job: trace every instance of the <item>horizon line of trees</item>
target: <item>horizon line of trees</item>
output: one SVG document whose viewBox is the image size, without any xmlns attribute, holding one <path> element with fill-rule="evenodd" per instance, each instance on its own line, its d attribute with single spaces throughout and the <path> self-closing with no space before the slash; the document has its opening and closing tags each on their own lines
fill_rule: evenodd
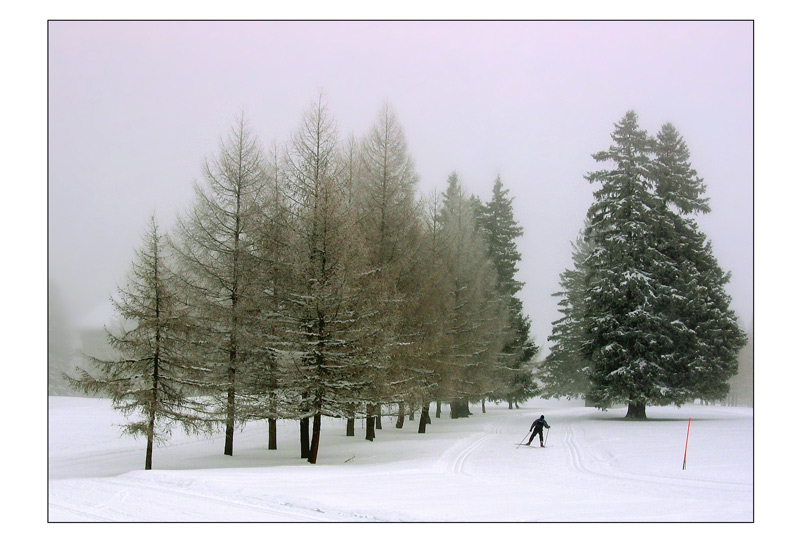
<svg viewBox="0 0 800 539">
<path fill-rule="evenodd" d="M 79 390 L 111 396 L 114 406 L 129 418 L 123 432 L 147 438 L 145 469 L 152 468 L 153 446 L 178 426 L 188 432 L 208 432 L 221 426 L 225 431 L 224 455 L 232 455 L 236 424 L 264 420 L 269 424 L 268 449 L 277 449 L 276 423 L 280 418 L 300 421 L 301 458 L 317 462 L 322 416 L 347 418 L 347 436 L 353 436 L 356 417 L 366 419 L 366 439 L 373 440 L 384 408 L 397 409 L 399 429 L 407 412 L 420 411 L 419 434 L 431 423 L 431 404 L 450 403 L 451 418 L 467 417 L 470 403 L 507 400 L 510 407 L 535 395 L 532 362 L 538 351 L 517 295 L 523 285 L 515 278 L 520 257 L 515 241 L 523 233 L 513 216 L 512 199 L 498 176 L 489 202 L 467 193 L 455 172 L 448 177 L 446 189 L 423 199 L 417 192 L 418 179 L 402 128 L 387 102 L 366 136 L 341 140 L 322 95 L 306 111 L 288 142 L 265 149 L 242 114 L 203 168 L 203 181 L 196 183 L 194 201 L 170 234 L 162 231 L 153 215 L 125 282 L 111 302 L 125 325 L 107 333 L 117 358 L 88 358 L 89 365 L 67 380 Z"/>
</svg>

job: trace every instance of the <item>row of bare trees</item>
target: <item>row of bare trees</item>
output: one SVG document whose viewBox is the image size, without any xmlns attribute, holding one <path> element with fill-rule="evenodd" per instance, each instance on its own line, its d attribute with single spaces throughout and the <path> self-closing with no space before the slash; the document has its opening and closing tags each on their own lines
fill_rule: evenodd
<svg viewBox="0 0 800 539">
<path fill-rule="evenodd" d="M 196 184 L 194 202 L 169 235 L 161 232 L 154 217 L 129 274 L 127 285 L 119 290 L 113 306 L 127 325 L 108 337 L 119 358 L 91 358 L 91 366 L 72 379 L 72 384 L 88 392 L 106 393 L 131 419 L 125 430 L 148 438 L 146 469 L 152 466 L 152 442 L 178 424 L 189 432 L 225 426 L 225 455 L 232 455 L 236 424 L 263 419 L 269 423 L 269 449 L 277 449 L 276 422 L 280 419 L 300 420 L 301 457 L 317 462 L 322 416 L 347 418 L 347 435 L 353 435 L 355 418 L 366 418 L 367 439 L 373 439 L 383 405 L 399 409 L 398 415 L 420 410 L 419 433 L 431 422 L 430 402 L 451 402 L 451 414 L 468 414 L 467 403 L 510 396 L 530 367 L 522 360 L 524 342 L 517 347 L 511 317 L 512 295 L 499 293 L 497 270 L 475 216 L 476 200 L 465 192 L 456 174 L 451 174 L 446 191 L 423 200 L 417 194 L 418 177 L 401 126 L 387 103 L 366 136 L 339 141 L 332 115 L 321 97 L 309 107 L 287 144 L 266 150 L 241 116 L 203 168 L 203 181 Z"/>
</svg>

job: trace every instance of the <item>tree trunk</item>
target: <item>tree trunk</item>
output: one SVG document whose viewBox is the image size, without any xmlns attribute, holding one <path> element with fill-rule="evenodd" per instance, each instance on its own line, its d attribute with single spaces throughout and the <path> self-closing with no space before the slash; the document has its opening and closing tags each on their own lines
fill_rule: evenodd
<svg viewBox="0 0 800 539">
<path fill-rule="evenodd" d="M 233 384 L 231 383 L 228 390 L 227 401 L 226 433 L 225 442 L 224 455 L 231 456 L 233 455 L 233 444 L 235 415 L 235 390 Z M 230 369 L 229 373 L 229 377 L 232 383 L 234 374 L 234 369 Z"/>
<path fill-rule="evenodd" d="M 645 403 L 640 401 L 629 401 L 627 413 L 625 417 L 626 419 L 641 420 L 647 419 L 645 411 Z"/>
<path fill-rule="evenodd" d="M 410 421 L 414 421 L 415 417 L 415 414 L 414 409 L 412 406 L 409 412 L 408 417 Z"/>
<path fill-rule="evenodd" d="M 425 404 L 422 408 L 420 416 L 420 421 L 419 426 L 418 433 L 426 433 L 426 425 L 431 423 L 429 412 L 430 404 Z"/>
<path fill-rule="evenodd" d="M 405 403 L 401 402 L 399 405 L 398 415 L 395 427 L 399 429 L 402 429 L 404 425 L 405 415 Z"/>
<path fill-rule="evenodd" d="M 485 399 L 486 398 L 482 398 L 481 403 L 482 409 L 482 413 L 486 414 Z"/>
<path fill-rule="evenodd" d="M 310 451 L 309 453 L 308 462 L 312 464 L 316 464 L 320 439 L 321 427 L 321 412 L 317 412 L 314 416 L 313 423 L 313 433 Z"/>
<path fill-rule="evenodd" d="M 355 417 L 351 416 L 347 418 L 346 429 L 346 436 L 348 437 L 352 437 L 356 434 L 354 434 L 355 428 Z"/>
<path fill-rule="evenodd" d="M 513 409 L 513 404 L 512 399 L 509 398 L 508 401 L 508 409 L 511 410 Z"/>
<path fill-rule="evenodd" d="M 436 400 L 436 411 L 435 415 L 437 419 L 441 417 L 441 401 Z"/>
<path fill-rule="evenodd" d="M 151 470 L 152 468 L 153 439 L 154 437 L 152 427 L 148 433 L 146 455 L 145 470 Z"/>
<path fill-rule="evenodd" d="M 451 412 L 450 413 L 450 418 L 455 419 L 466 417 L 472 415 L 469 409 L 469 401 L 466 399 L 459 399 L 451 402 L 450 405 Z"/>
<path fill-rule="evenodd" d="M 382 407 L 379 403 L 377 406 L 376 404 L 375 424 L 375 428 L 377 429 L 381 429 L 382 431 L 382 425 L 381 421 L 382 415 L 381 416 L 382 411 Z"/>
<path fill-rule="evenodd" d="M 301 458 L 308 458 L 310 453 L 309 442 L 309 418 L 305 417 L 300 420 L 300 442 Z"/>
<path fill-rule="evenodd" d="M 269 433 L 268 450 L 277 450 L 277 420 L 274 418 L 269 418 L 268 421 L 269 429 Z"/>
<path fill-rule="evenodd" d="M 375 424 L 374 409 L 374 405 L 370 404 L 367 404 L 366 430 L 366 440 L 373 441 L 375 437 Z"/>
</svg>

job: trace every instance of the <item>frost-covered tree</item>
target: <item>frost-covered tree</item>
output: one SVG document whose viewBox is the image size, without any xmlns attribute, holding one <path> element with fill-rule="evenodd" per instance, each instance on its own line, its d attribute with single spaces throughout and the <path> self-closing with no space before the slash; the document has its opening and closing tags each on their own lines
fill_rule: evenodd
<svg viewBox="0 0 800 539">
<path fill-rule="evenodd" d="M 342 160 L 334 123 L 321 96 L 305 113 L 302 122 L 292 137 L 286 163 L 290 209 L 294 216 L 288 253 L 291 270 L 291 286 L 285 293 L 287 309 L 284 314 L 283 355 L 292 359 L 295 378 L 291 389 L 298 397 L 298 418 L 313 418 L 312 438 L 307 446 L 307 426 L 301 426 L 301 450 L 311 464 L 316 462 L 319 447 L 322 415 L 345 417 L 354 403 L 362 402 L 367 388 L 363 375 L 376 353 L 380 354 L 384 348 L 381 313 L 376 307 L 384 295 L 380 281 L 372 278 L 367 263 L 367 252 L 356 230 L 355 212 L 348 203 L 347 188 L 342 171 Z"/>
<path fill-rule="evenodd" d="M 268 424 L 268 450 L 277 450 L 277 422 L 279 418 L 294 417 L 294 404 L 284 388 L 289 385 L 292 378 L 290 373 L 291 361 L 281 354 L 283 334 L 284 315 L 288 308 L 286 294 L 291 284 L 291 266 L 289 262 L 290 235 L 293 219 L 291 213 L 284 169 L 282 165 L 283 153 L 274 142 L 265 163 L 265 185 L 260 214 L 256 218 L 255 230 L 250 253 L 255 261 L 256 270 L 251 274 L 252 336 L 253 344 L 240 369 L 243 385 L 249 396 L 244 413 L 248 419 L 266 419 Z"/>
<path fill-rule="evenodd" d="M 706 191 L 706 186 L 690 163 L 690 153 L 686 143 L 672 123 L 667 123 L 662 126 L 654 142 L 655 157 L 652 168 L 652 175 L 654 180 L 655 194 L 661 202 L 661 207 L 674 206 L 681 215 L 701 213 L 706 213 L 710 212 L 709 199 L 703 196 Z"/>
<path fill-rule="evenodd" d="M 435 191 L 424 202 L 422 214 L 422 234 L 420 254 L 420 263 L 424 270 L 424 278 L 420 284 L 419 325 L 423 346 L 418 351 L 417 364 L 419 369 L 425 372 L 425 383 L 416 402 L 410 403 L 421 407 L 418 433 L 426 433 L 427 424 L 431 424 L 430 405 L 432 400 L 437 401 L 437 418 L 440 417 L 439 405 L 441 400 L 447 398 L 445 391 L 445 381 L 449 363 L 447 355 L 450 348 L 451 336 L 448 330 L 450 299 L 446 259 L 448 246 L 445 235 L 442 219 L 442 195 Z"/>
<path fill-rule="evenodd" d="M 424 269 L 419 264 L 421 233 L 416 191 L 418 179 L 413 161 L 408 152 L 405 136 L 395 113 L 388 103 L 384 103 L 374 124 L 360 145 L 360 164 L 357 182 L 358 229 L 362 236 L 367 252 L 367 260 L 373 279 L 381 281 L 389 301 L 377 307 L 385 312 L 384 320 L 392 323 L 384 328 L 390 345 L 367 373 L 374 400 L 368 405 L 367 422 L 367 437 L 374 438 L 374 423 L 380 403 L 399 403 L 404 406 L 405 401 L 414 399 L 424 378 L 423 372 L 417 368 L 416 361 L 421 343 L 419 300 Z"/>
<path fill-rule="evenodd" d="M 195 353 L 202 357 L 208 369 L 208 382 L 215 388 L 208 394 L 216 403 L 215 418 L 225 425 L 224 455 L 232 455 L 235 424 L 245 417 L 242 412 L 248 408 L 237 410 L 237 398 L 245 381 L 238 375 L 244 360 L 257 346 L 255 333 L 257 306 L 253 305 L 255 276 L 259 270 L 257 258 L 253 256 L 253 245 L 262 208 L 265 186 L 263 150 L 258 139 L 250 130 L 242 113 L 221 144 L 217 156 L 207 159 L 203 169 L 204 182 L 195 184 L 195 201 L 189 212 L 178 220 L 175 247 L 177 253 L 183 292 L 192 312 L 191 341 L 195 347 Z"/>
<path fill-rule="evenodd" d="M 610 162 L 610 168 L 587 174 L 588 181 L 599 186 L 594 194 L 595 200 L 589 210 L 587 231 L 592 243 L 592 252 L 586 260 L 589 281 L 585 309 L 588 352 L 593 360 L 592 387 L 588 398 L 602 406 L 621 401 L 628 403 L 628 417 L 645 417 L 645 404 L 665 404 L 670 401 L 663 394 L 669 386 L 669 374 L 664 368 L 662 357 L 670 348 L 666 332 L 669 322 L 667 315 L 657 309 L 654 299 L 671 295 L 673 291 L 661 278 L 670 268 L 672 262 L 659 250 L 653 230 L 658 218 L 652 186 L 652 145 L 646 132 L 639 127 L 637 115 L 630 110 L 617 125 L 612 135 L 614 143 L 609 149 L 592 155 L 597 162 Z"/>
<path fill-rule="evenodd" d="M 661 242 L 660 250 L 673 261 L 673 273 L 665 275 L 675 291 L 671 296 L 660 298 L 661 310 L 670 315 L 670 352 L 665 355 L 672 378 L 669 393 L 677 404 L 693 399 L 714 400 L 725 398 L 729 390 L 728 379 L 737 372 L 737 355 L 747 341 L 735 314 L 730 308 L 730 298 L 724 289 L 731 276 L 722 270 L 713 254 L 711 244 L 699 228 L 692 215 L 710 211 L 709 200 L 702 196 L 707 188 L 692 167 L 688 147 L 673 125 L 665 124 L 657 135 L 654 145 L 655 157 L 653 169 L 653 181 L 658 203 L 660 222 L 656 229 Z"/>
<path fill-rule="evenodd" d="M 513 402 L 523 401 L 533 396 L 536 386 L 532 376 L 532 361 L 539 349 L 530 337 L 531 320 L 523 312 L 523 304 L 517 296 L 524 284 L 516 279 L 518 265 L 522 258 L 515 241 L 524 232 L 515 219 L 513 209 L 513 199 L 498 176 L 493 184 L 492 197 L 486 204 L 482 204 L 479 199 L 475 200 L 476 222 L 486 241 L 489 258 L 492 262 L 497 273 L 496 290 L 505 303 L 509 314 L 510 332 L 511 338 L 503 348 L 501 358 L 504 369 L 499 371 L 501 388 L 492 395 L 495 400 L 506 399 L 511 407 Z"/>
<path fill-rule="evenodd" d="M 165 242 L 153 217 L 144 239 L 144 246 L 137 251 L 125 287 L 118 290 L 118 298 L 112 299 L 112 303 L 123 324 L 115 331 L 107 330 L 109 343 L 120 355 L 115 358 L 100 358 L 90 357 L 88 370 L 78 369 L 78 377 L 69 379 L 72 386 L 88 393 L 98 393 L 112 398 L 114 407 L 130 419 L 123 429 L 126 434 L 145 437 L 147 441 L 145 469 L 151 469 L 154 443 L 167 437 L 175 425 L 180 425 L 187 432 L 197 431 L 205 425 L 205 413 L 200 403 L 192 398 L 202 386 L 201 367 L 191 360 L 185 346 L 186 312 L 176 294 L 175 281 L 166 263 L 167 258 Z"/>
<path fill-rule="evenodd" d="M 444 247 L 445 278 L 444 287 L 448 295 L 446 331 L 448 335 L 448 349 L 444 351 L 448 364 L 441 375 L 440 392 L 451 402 L 451 416 L 455 418 L 469 416 L 469 401 L 480 400 L 499 388 L 498 375 L 502 366 L 498 360 L 502 348 L 509 340 L 507 313 L 504 301 L 496 292 L 496 272 L 488 256 L 486 244 L 481 235 L 477 234 L 472 201 L 454 172 L 448 179 L 448 186 L 443 198 L 441 218 Z"/>
<path fill-rule="evenodd" d="M 735 356 L 745 341 L 729 308 L 730 299 L 723 288 L 730 277 L 719 268 L 709 243 L 688 214 L 708 210 L 707 200 L 701 197 L 705 189 L 688 160 L 686 145 L 673 127 L 667 124 L 653 140 L 638 125 L 637 115 L 631 111 L 615 126 L 610 149 L 593 155 L 598 162 L 609 162 L 611 167 L 588 174 L 586 179 L 599 185 L 588 213 L 587 240 L 592 248 L 584 263 L 586 295 L 583 304 L 585 338 L 583 354 L 590 362 L 590 388 L 586 397 L 602 408 L 614 402 L 627 402 L 629 418 L 646 418 L 645 405 L 681 404 L 695 398 L 721 398 L 728 390 L 727 380 L 736 370 Z"/>
</svg>

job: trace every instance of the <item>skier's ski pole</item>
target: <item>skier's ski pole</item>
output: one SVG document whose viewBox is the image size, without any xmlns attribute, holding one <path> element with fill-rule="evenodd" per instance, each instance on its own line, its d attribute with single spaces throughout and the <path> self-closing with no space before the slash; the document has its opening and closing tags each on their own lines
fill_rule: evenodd
<svg viewBox="0 0 800 539">
<path fill-rule="evenodd" d="M 518 443 L 516 448 L 517 448 L 518 450 L 519 446 L 523 445 L 525 439 L 529 436 L 526 434 L 522 441 L 519 443 Z"/>
<path fill-rule="evenodd" d="M 550 431 L 549 427 L 547 430 L 547 435 L 546 433 L 545 439 L 544 446 L 547 446 L 547 440 L 549 436 L 549 429 Z"/>
</svg>

